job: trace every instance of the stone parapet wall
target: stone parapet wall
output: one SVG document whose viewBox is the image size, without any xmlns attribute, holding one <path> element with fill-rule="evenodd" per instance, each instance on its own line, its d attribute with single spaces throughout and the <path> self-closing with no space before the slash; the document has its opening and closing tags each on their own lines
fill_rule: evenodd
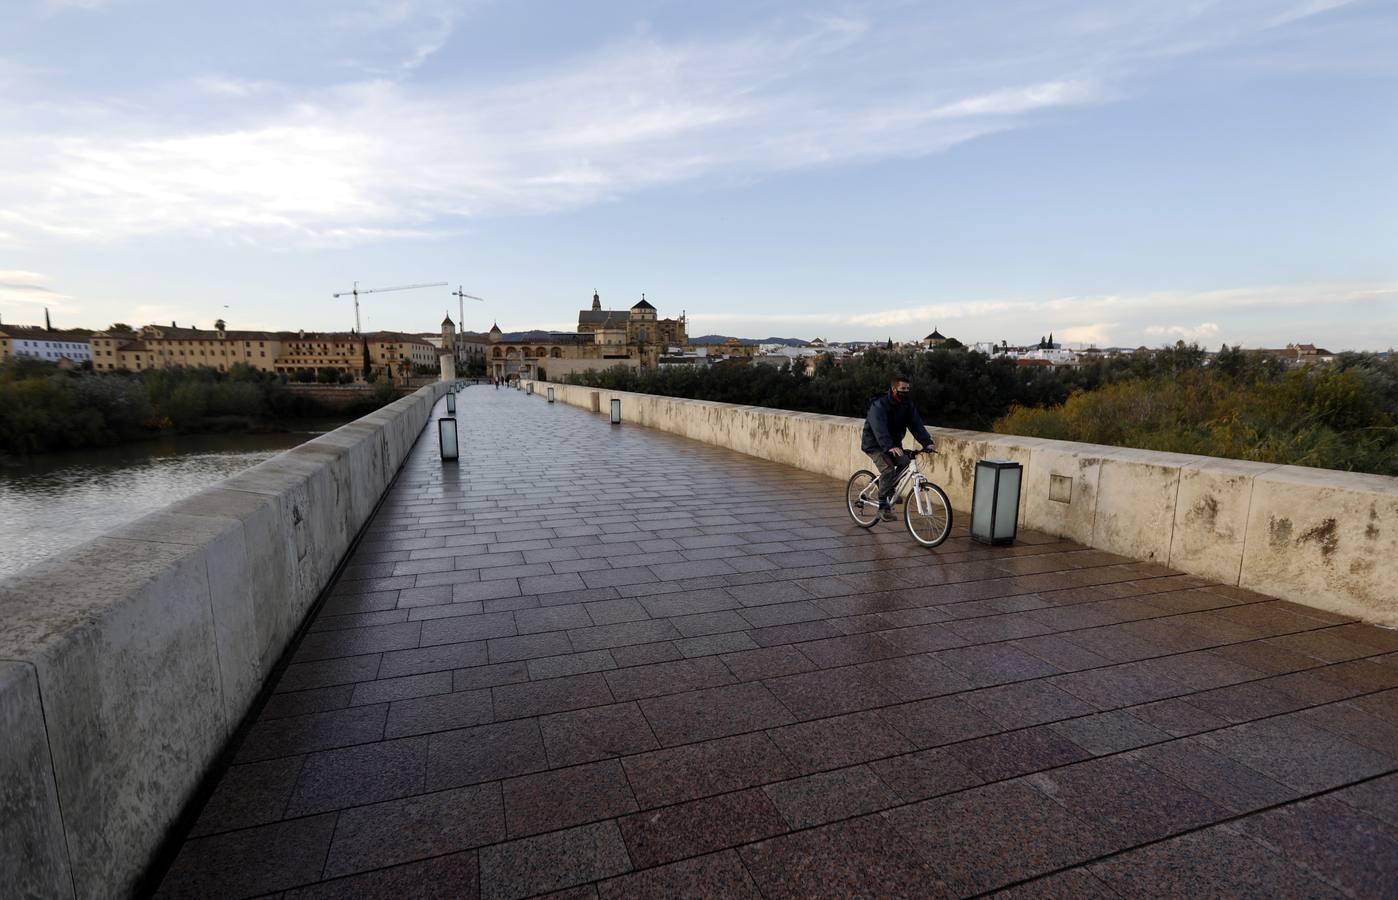
<svg viewBox="0 0 1398 900">
<path fill-rule="evenodd" d="M 970 509 L 976 460 L 987 458 L 1012 459 L 1025 466 L 1019 525 L 1228 584 L 1388 626 L 1398 626 L 1398 478 L 967 431 L 932 428 L 940 450 L 925 467 L 929 475 L 946 489 L 956 510 Z M 555 384 L 538 384 L 536 396 L 553 386 L 559 401 L 607 415 L 611 397 L 622 398 L 623 422 L 647 426 L 842 480 L 870 463 L 858 449 L 863 420 Z"/>
<path fill-rule="evenodd" d="M 73 897 L 127 896 L 137 891 L 154 854 L 242 718 L 412 447 L 448 385 L 436 382 L 350 424 L 301 445 L 154 514 L 0 582 L 0 867 L 6 896 Z"/>
</svg>

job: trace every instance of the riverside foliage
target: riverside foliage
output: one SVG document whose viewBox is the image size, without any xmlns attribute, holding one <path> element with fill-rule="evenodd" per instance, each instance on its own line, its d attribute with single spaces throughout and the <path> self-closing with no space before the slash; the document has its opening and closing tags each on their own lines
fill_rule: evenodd
<svg viewBox="0 0 1398 900">
<path fill-rule="evenodd" d="M 914 398 L 929 425 L 1259 461 L 1398 475 L 1398 363 L 1369 354 L 1342 353 L 1333 363 L 1289 370 L 1271 357 L 1227 347 L 1211 358 L 1198 345 L 1179 343 L 1173 346 L 1088 362 L 1078 367 L 1019 367 L 1014 361 L 959 349 L 924 352 L 874 349 L 838 365 L 823 357 L 810 377 L 798 368 L 724 363 L 708 369 L 682 368 L 637 371 L 619 368 L 570 376 L 568 382 L 604 388 L 862 418 L 872 397 L 886 390 L 893 373 L 904 372 L 912 376 Z"/>
<path fill-rule="evenodd" d="M 183 433 L 267 430 L 293 420 L 361 415 L 397 398 L 391 383 L 382 383 L 354 409 L 331 409 L 313 399 L 287 390 L 281 377 L 237 364 L 226 374 L 200 368 L 158 369 L 140 373 L 63 372 L 49 362 L 20 358 L 0 367 L 0 452 L 18 455 L 72 448 L 109 446 L 145 439 L 166 431 Z"/>
</svg>

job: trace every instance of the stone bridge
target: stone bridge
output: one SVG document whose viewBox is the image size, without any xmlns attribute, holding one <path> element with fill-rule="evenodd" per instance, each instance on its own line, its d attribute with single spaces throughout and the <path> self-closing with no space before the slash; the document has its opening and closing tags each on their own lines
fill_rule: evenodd
<svg viewBox="0 0 1398 900">
<path fill-rule="evenodd" d="M 933 551 L 916 546 L 899 525 L 856 529 L 845 514 L 840 480 L 508 390 L 472 386 L 458 395 L 462 460 L 443 465 L 430 420 L 360 539 L 154 863 L 134 882 L 83 880 L 92 865 L 73 858 L 69 897 L 153 890 L 161 897 L 577 897 L 1048 896 L 1103 897 L 1151 895 L 1386 896 L 1398 882 L 1398 634 L 1336 612 L 1285 601 L 1027 529 L 1010 548 L 971 543 L 962 516 L 950 540 Z"/>
</svg>

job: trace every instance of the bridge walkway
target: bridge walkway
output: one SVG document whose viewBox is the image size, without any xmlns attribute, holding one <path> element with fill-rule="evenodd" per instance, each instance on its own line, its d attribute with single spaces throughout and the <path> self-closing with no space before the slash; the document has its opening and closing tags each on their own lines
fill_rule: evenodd
<svg viewBox="0 0 1398 900">
<path fill-rule="evenodd" d="M 899 527 L 854 528 L 835 481 L 509 391 L 474 386 L 460 394 L 461 463 L 439 463 L 431 423 L 165 876 L 160 896 L 402 897 L 651 896 L 965 896 L 1005 889 L 1023 896 L 1230 895 L 1382 896 L 1398 881 L 1398 634 L 1029 532 L 1008 549 L 973 545 L 962 527 L 936 551 L 918 548 Z"/>
</svg>

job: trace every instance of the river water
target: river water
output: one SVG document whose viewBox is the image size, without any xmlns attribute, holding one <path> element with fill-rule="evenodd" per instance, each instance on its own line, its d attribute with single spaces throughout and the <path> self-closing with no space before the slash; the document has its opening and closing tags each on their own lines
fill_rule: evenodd
<svg viewBox="0 0 1398 900">
<path fill-rule="evenodd" d="M 300 426 L 307 430 L 286 433 L 172 436 L 149 442 L 102 449 L 76 451 L 0 461 L 0 579 L 187 496 L 335 427 L 340 423 Z"/>
</svg>

